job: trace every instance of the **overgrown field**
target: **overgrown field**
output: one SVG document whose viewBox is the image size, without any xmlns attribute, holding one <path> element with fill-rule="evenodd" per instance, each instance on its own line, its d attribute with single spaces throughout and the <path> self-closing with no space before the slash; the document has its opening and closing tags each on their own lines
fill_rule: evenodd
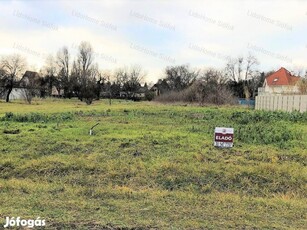
<svg viewBox="0 0 307 230">
<path fill-rule="evenodd" d="M 167 105 L 145 102 L 116 101 L 110 107 L 107 101 L 100 101 L 88 106 L 75 100 L 56 100 L 36 100 L 31 106 L 22 102 L 0 103 L 0 226 L 4 225 L 5 217 L 21 217 L 25 219 L 34 219 L 38 217 L 46 219 L 47 229 L 226 229 L 230 228 L 243 229 L 307 229 L 306 215 L 307 211 L 307 114 L 257 111 L 245 108 L 227 107 L 200 107 L 187 105 Z M 218 149 L 213 147 L 213 133 L 216 126 L 235 127 L 235 147 L 231 149 Z M 89 128 L 98 123 L 93 136 L 89 136 Z"/>
</svg>

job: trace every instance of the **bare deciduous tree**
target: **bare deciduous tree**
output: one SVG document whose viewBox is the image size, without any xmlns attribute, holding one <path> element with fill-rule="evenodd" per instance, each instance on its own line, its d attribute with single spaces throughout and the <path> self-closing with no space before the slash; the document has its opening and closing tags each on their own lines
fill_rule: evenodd
<svg viewBox="0 0 307 230">
<path fill-rule="evenodd" d="M 249 53 L 246 59 L 245 72 L 245 77 L 244 79 L 245 81 L 254 77 L 255 75 L 253 74 L 257 71 L 253 68 L 259 65 L 259 63 L 256 57 L 252 55 Z"/>
<path fill-rule="evenodd" d="M 4 87 L 6 91 L 6 102 L 9 102 L 9 98 L 14 86 L 14 85 L 18 79 L 24 71 L 26 67 L 26 60 L 18 54 L 13 54 L 15 55 L 9 55 L 2 57 L 0 64 L 1 68 L 4 72 L 5 73 L 4 82 Z"/>
<path fill-rule="evenodd" d="M 44 64 L 43 70 L 45 74 L 51 76 L 55 76 L 57 73 L 57 66 L 56 66 L 57 64 L 55 58 L 51 55 L 50 55 L 46 58 L 45 62 L 45 66 Z"/>
<path fill-rule="evenodd" d="M 234 99 L 232 92 L 227 88 L 227 83 L 228 79 L 223 75 L 222 71 L 217 70 L 212 68 L 210 68 L 202 73 L 200 78 L 198 82 L 197 80 L 192 86 L 194 92 L 195 90 L 195 93 L 197 100 L 200 104 L 209 103 L 218 104 L 222 104 L 233 103 Z"/>
<path fill-rule="evenodd" d="M 135 94 L 140 87 L 141 89 L 141 83 L 143 82 L 146 75 L 146 74 L 142 68 L 140 67 L 142 66 L 134 65 L 136 66 L 131 66 L 128 73 L 128 78 L 126 82 L 124 83 L 123 87 L 123 91 L 127 92 L 129 98 L 133 98 L 134 92 Z"/>
<path fill-rule="evenodd" d="M 254 77 L 255 69 L 259 64 L 257 58 L 250 54 L 245 58 L 241 57 L 236 58 L 238 59 L 230 59 L 226 65 L 225 72 L 226 76 L 232 80 L 233 81 L 237 82 L 250 79 Z"/>
<path fill-rule="evenodd" d="M 94 57 L 93 49 L 90 43 L 88 42 L 83 41 L 79 46 L 79 49 L 78 60 L 82 67 L 82 70 L 85 74 L 87 70 L 88 71 L 93 61 Z"/>
<path fill-rule="evenodd" d="M 4 95 L 6 91 L 5 86 L 5 84 L 6 74 L 4 70 L 0 68 L 0 97 L 1 99 Z"/>
<path fill-rule="evenodd" d="M 31 82 L 32 83 L 26 84 L 28 85 L 24 88 L 22 90 L 21 94 L 24 99 L 27 103 L 31 104 L 33 97 L 38 94 L 38 89 L 37 89 L 35 84 Z"/>
<path fill-rule="evenodd" d="M 99 74 L 98 68 L 98 64 L 93 64 L 94 56 L 94 52 L 92 47 L 90 43 L 82 41 L 79 47 L 78 59 L 76 63 L 78 63 L 77 65 L 78 70 L 77 77 L 79 84 L 79 99 L 82 100 L 84 99 L 87 104 L 91 104 L 94 98 L 96 97 L 95 90 L 97 86 L 97 78 Z"/>
<path fill-rule="evenodd" d="M 302 77 L 298 82 L 297 84 L 299 92 L 302 94 L 307 94 L 307 77 Z"/>
<path fill-rule="evenodd" d="M 41 95 L 42 85 L 43 82 L 42 81 L 43 79 L 35 72 L 27 71 L 22 78 L 19 83 L 22 88 L 22 96 L 25 100 L 27 102 L 30 104 L 31 104 L 33 97 Z"/>
<path fill-rule="evenodd" d="M 65 46 L 64 46 L 57 52 L 56 59 L 56 63 L 58 68 L 57 72 L 58 79 L 60 83 L 60 87 L 64 90 L 64 97 L 68 97 L 70 93 L 71 89 L 71 85 L 69 80 L 70 72 L 70 54 L 68 48 Z"/>
<path fill-rule="evenodd" d="M 112 95 L 111 80 L 111 72 L 109 71 L 104 71 L 101 73 L 100 84 L 104 85 L 102 87 L 104 91 L 108 94 L 109 101 L 109 105 L 113 104 L 112 103 L 112 99 L 113 93 Z"/>
<path fill-rule="evenodd" d="M 179 66 L 167 66 L 165 70 L 166 78 L 165 78 L 170 88 L 170 90 L 175 91 L 180 91 L 187 88 L 188 87 L 196 80 L 199 75 L 199 70 L 191 70 L 189 66 L 190 65 L 181 65 Z"/>
<path fill-rule="evenodd" d="M 124 84 L 128 81 L 129 77 L 129 73 L 127 67 L 123 67 L 125 68 L 119 68 L 114 71 L 114 81 L 118 86 L 123 87 Z"/>
<path fill-rule="evenodd" d="M 289 72 L 294 76 L 303 76 L 304 78 L 304 74 L 307 74 L 307 71 L 304 70 L 304 67 L 300 66 L 296 66 Z"/>
<path fill-rule="evenodd" d="M 246 98 L 250 98 L 250 91 L 248 86 L 247 83 L 248 80 L 252 80 L 256 77 L 259 76 L 259 72 L 255 69 L 259 64 L 257 58 L 249 53 L 247 57 L 246 58 L 240 57 L 236 58 L 238 59 L 230 59 L 226 65 L 225 71 L 225 75 L 234 82 L 243 82 L 243 89 L 242 89 Z"/>
<path fill-rule="evenodd" d="M 142 67 L 138 65 L 134 65 L 129 68 L 125 67 L 117 69 L 114 73 L 114 79 L 115 83 L 122 91 L 126 93 L 128 98 L 132 98 L 135 93 L 141 86 L 147 74 L 146 73 L 142 68 Z"/>
<path fill-rule="evenodd" d="M 45 86 L 49 96 L 52 94 L 52 90 L 54 86 L 58 92 L 58 95 L 60 95 L 61 89 L 61 87 L 59 79 L 56 78 L 57 74 L 57 64 L 55 58 L 51 55 L 50 55 L 46 58 L 45 63 L 45 64 L 41 70 L 41 76 L 44 76 L 44 81 L 46 85 L 47 86 Z"/>
</svg>

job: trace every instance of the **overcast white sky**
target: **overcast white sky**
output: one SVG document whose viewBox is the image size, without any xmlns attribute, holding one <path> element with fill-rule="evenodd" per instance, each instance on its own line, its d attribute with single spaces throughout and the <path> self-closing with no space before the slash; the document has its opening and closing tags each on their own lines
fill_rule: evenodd
<svg viewBox="0 0 307 230">
<path fill-rule="evenodd" d="M 260 60 L 259 71 L 277 70 L 282 66 L 290 70 L 301 68 L 307 69 L 307 0 L 249 0 L 209 0 L 169 1 L 165 0 L 147 1 L 142 0 L 78 1 L 74 0 L 68 1 L 45 0 L 41 1 L 4 1 L 0 2 L 1 17 L 0 24 L 0 55 L 19 53 L 26 57 L 31 70 L 39 70 L 44 64 L 47 54 L 55 55 L 58 49 L 66 44 L 74 57 L 76 53 L 78 44 L 82 41 L 90 41 L 96 53 L 96 60 L 102 70 L 137 64 L 141 65 L 147 72 L 147 82 L 154 81 L 163 76 L 163 69 L 169 65 L 189 64 L 193 67 L 207 68 L 212 67 L 221 68 L 225 66 L 228 58 L 234 58 L 240 55 L 245 56 L 250 52 Z"/>
</svg>

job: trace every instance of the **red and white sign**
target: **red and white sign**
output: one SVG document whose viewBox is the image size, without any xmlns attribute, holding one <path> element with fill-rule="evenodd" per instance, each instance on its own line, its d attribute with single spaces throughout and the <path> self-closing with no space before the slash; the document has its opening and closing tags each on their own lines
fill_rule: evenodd
<svg viewBox="0 0 307 230">
<path fill-rule="evenodd" d="M 215 128 L 214 141 L 214 146 L 219 147 L 233 147 L 234 133 L 234 129 L 232 128 L 217 127 Z"/>
</svg>

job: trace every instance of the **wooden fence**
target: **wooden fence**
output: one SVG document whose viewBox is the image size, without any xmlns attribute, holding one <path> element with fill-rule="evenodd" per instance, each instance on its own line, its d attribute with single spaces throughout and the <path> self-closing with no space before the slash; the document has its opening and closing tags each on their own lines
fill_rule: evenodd
<svg viewBox="0 0 307 230">
<path fill-rule="evenodd" d="M 273 111 L 278 110 L 292 112 L 290 111 L 295 111 L 306 112 L 307 110 L 307 95 L 260 95 L 256 97 L 255 109 L 264 110 L 269 110 Z"/>
</svg>

